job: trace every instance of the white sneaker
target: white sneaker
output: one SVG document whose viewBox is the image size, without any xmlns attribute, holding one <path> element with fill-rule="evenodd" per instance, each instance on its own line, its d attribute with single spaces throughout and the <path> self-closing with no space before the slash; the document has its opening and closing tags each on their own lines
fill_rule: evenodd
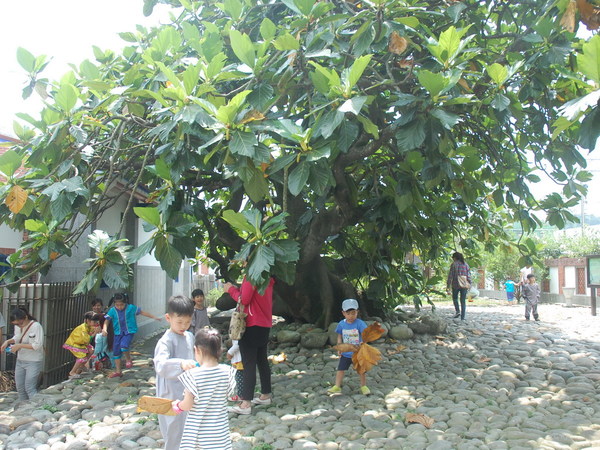
<svg viewBox="0 0 600 450">
<path fill-rule="evenodd" d="M 261 405 L 270 405 L 272 402 L 272 397 L 269 397 L 265 399 L 260 399 L 260 397 L 256 397 L 258 398 L 254 398 L 251 402 L 252 404 Z"/>
</svg>

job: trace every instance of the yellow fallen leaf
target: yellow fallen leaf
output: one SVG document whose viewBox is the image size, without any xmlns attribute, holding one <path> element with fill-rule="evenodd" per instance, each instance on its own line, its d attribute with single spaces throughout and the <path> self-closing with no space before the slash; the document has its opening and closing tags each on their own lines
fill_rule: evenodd
<svg viewBox="0 0 600 450">
<path fill-rule="evenodd" d="M 426 427 L 426 428 L 430 428 L 434 424 L 434 420 L 431 418 L 423 414 L 406 413 L 405 418 L 406 422 L 409 423 L 419 423 Z"/>
<path fill-rule="evenodd" d="M 18 185 L 14 185 L 10 190 L 5 200 L 5 204 L 6 204 L 12 213 L 17 214 L 21 211 L 25 204 L 27 200 L 28 196 L 26 191 L 22 187 Z"/>
</svg>

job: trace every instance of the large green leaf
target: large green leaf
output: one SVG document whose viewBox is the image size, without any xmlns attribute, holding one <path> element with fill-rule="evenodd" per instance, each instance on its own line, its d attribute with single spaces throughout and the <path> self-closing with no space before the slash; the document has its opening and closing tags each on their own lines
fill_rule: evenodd
<svg viewBox="0 0 600 450">
<path fill-rule="evenodd" d="M 17 60 L 21 66 L 24 70 L 30 73 L 34 72 L 35 68 L 36 58 L 27 50 L 21 47 L 17 47 Z"/>
<path fill-rule="evenodd" d="M 261 35 L 265 41 L 269 41 L 273 39 L 276 33 L 276 27 L 275 25 L 269 18 L 265 17 L 261 23 L 260 27 L 260 31 Z"/>
<path fill-rule="evenodd" d="M 418 72 L 417 77 L 419 81 L 424 88 L 428 90 L 432 97 L 437 97 L 440 93 L 447 85 L 448 81 L 444 75 L 440 73 L 434 73 L 425 69 Z"/>
<path fill-rule="evenodd" d="M 349 72 L 347 81 L 349 89 L 352 89 L 357 83 L 363 74 L 366 68 L 371 61 L 372 55 L 363 55 L 356 59 L 353 63 L 351 67 Z"/>
<path fill-rule="evenodd" d="M 149 240 L 134 249 L 129 252 L 127 256 L 127 262 L 130 264 L 136 263 L 138 261 L 144 256 L 150 253 L 154 245 L 154 240 Z"/>
<path fill-rule="evenodd" d="M 577 54 L 577 61 L 579 69 L 586 76 L 597 83 L 600 83 L 600 35 L 597 34 L 582 46 L 583 53 Z"/>
<path fill-rule="evenodd" d="M 501 86 L 505 82 L 508 77 L 508 71 L 505 67 L 497 63 L 495 63 L 485 68 L 491 79 L 498 85 Z"/>
<path fill-rule="evenodd" d="M 310 166 L 306 161 L 302 161 L 290 172 L 288 180 L 288 186 L 290 194 L 296 196 L 302 191 L 305 186 L 310 174 Z"/>
<path fill-rule="evenodd" d="M 265 272 L 268 273 L 275 260 L 275 254 L 272 249 L 271 249 L 265 245 L 260 244 L 255 247 L 252 253 L 247 268 L 249 276 L 251 280 L 260 280 L 263 276 Z"/>
<path fill-rule="evenodd" d="M 225 210 L 222 215 L 224 220 L 226 221 L 232 226 L 238 230 L 253 234 L 257 231 L 252 224 L 248 221 L 244 214 L 240 213 L 230 210 Z"/>
<path fill-rule="evenodd" d="M 17 170 L 21 167 L 22 163 L 22 159 L 14 150 L 8 150 L 0 155 L 0 172 L 9 178 L 13 176 Z"/>
<path fill-rule="evenodd" d="M 55 96 L 56 103 L 65 113 L 70 113 L 76 104 L 79 93 L 76 87 L 68 83 L 63 83 L 59 88 Z"/>
<path fill-rule="evenodd" d="M 179 252 L 173 245 L 168 242 L 167 238 L 163 236 L 159 236 L 156 240 L 155 256 L 158 260 L 162 268 L 170 278 L 177 279 L 183 258 Z"/>
<path fill-rule="evenodd" d="M 133 209 L 135 214 L 140 218 L 145 221 L 151 225 L 158 228 L 161 224 L 160 214 L 159 210 L 155 207 L 134 207 Z"/>
<path fill-rule="evenodd" d="M 230 36 L 231 46 L 233 51 L 238 58 L 244 63 L 250 67 L 253 68 L 255 64 L 256 55 L 255 51 L 254 46 L 250 38 L 247 34 L 240 33 L 239 31 L 232 29 L 230 32 Z"/>
<path fill-rule="evenodd" d="M 233 130 L 231 133 L 231 138 L 230 142 L 229 147 L 232 153 L 252 157 L 255 155 L 255 151 L 254 147 L 258 144 L 256 137 L 253 133 L 241 131 L 242 130 Z"/>
</svg>

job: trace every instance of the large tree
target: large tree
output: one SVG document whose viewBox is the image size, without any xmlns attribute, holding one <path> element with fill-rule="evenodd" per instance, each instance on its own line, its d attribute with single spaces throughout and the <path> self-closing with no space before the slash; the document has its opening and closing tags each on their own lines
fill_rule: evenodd
<svg viewBox="0 0 600 450">
<path fill-rule="evenodd" d="M 121 53 L 95 48 L 95 61 L 83 61 L 58 82 L 40 78 L 46 59 L 21 49 L 17 57 L 31 78 L 25 93 L 40 92 L 47 103 L 39 119 L 21 115 L 29 127 L 15 127 L 24 144 L 0 157 L 0 169 L 9 179 L 0 192 L 6 202 L 0 207 L 0 221 L 30 232 L 29 239 L 11 260 L 13 280 L 47 267 L 57 257 L 69 254 L 69 248 L 114 200 L 108 188 L 118 181 L 134 190 L 141 185 L 150 192 L 147 206 L 133 209 L 155 231 L 151 240 L 133 250 L 95 234 L 91 242 L 99 248 L 83 288 L 92 288 L 98 275 L 114 286 L 127 282 L 121 266 L 152 250 L 168 273 L 174 277 L 183 258 L 194 257 L 199 248 L 217 264 L 224 279 L 236 279 L 242 269 L 231 261 L 248 260 L 244 273 L 258 286 L 274 273 L 279 302 L 289 317 L 327 322 L 344 297 L 360 295 L 367 312 L 379 314 L 412 286 L 415 271 L 406 269 L 406 254 L 418 255 L 422 261 L 435 262 L 456 247 L 468 253 L 477 241 L 489 247 L 508 238 L 502 229 L 505 221 L 518 221 L 526 232 L 541 224 L 534 211 L 547 210 L 549 222 L 559 225 L 572 218 L 567 208 L 577 202 L 589 177 L 580 148 L 593 149 L 599 132 L 598 96 L 600 36 L 585 43 L 575 38 L 578 13 L 570 1 L 498 1 L 470 2 L 426 0 L 386 1 L 288 0 L 162 1 L 175 5 L 171 24 L 121 34 L 128 45 Z M 538 181 L 537 168 L 564 185 L 562 193 L 534 199 L 527 186 Z M 25 176 L 14 176 L 21 163 L 29 170 Z M 523 240 L 520 248 L 525 254 L 534 246 Z M 146 0 L 148 14 L 158 0 Z"/>
</svg>

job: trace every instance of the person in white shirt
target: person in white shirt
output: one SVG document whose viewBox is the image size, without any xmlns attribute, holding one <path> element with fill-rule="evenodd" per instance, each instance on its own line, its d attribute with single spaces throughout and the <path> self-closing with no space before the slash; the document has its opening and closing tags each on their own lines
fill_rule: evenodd
<svg viewBox="0 0 600 450">
<path fill-rule="evenodd" d="M 38 380 L 43 367 L 44 349 L 44 334 L 42 326 L 29 313 L 25 307 L 20 307 L 12 310 L 10 318 L 10 322 L 15 326 L 15 333 L 14 337 L 4 342 L 0 348 L 1 351 L 5 351 L 10 345 L 10 351 L 16 354 L 17 358 L 15 370 L 15 382 L 18 394 L 18 401 L 25 401 L 31 399 L 37 392 Z"/>
</svg>

